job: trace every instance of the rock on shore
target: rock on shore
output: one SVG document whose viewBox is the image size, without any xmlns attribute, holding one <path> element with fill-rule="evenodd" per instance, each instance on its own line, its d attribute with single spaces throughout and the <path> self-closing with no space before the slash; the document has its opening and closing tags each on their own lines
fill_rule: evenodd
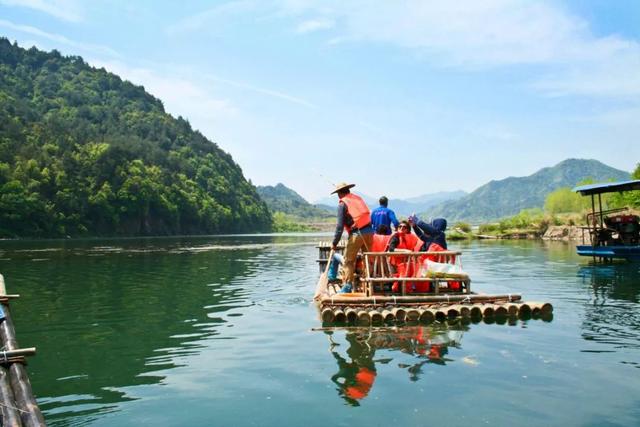
<svg viewBox="0 0 640 427">
<path fill-rule="evenodd" d="M 581 242 L 583 239 L 583 229 L 577 226 L 566 226 L 562 225 L 560 226 L 549 226 L 548 228 L 542 237 L 545 240 L 576 241 Z M 585 230 L 584 232 L 585 244 L 590 244 L 590 237 L 589 233 Z"/>
</svg>

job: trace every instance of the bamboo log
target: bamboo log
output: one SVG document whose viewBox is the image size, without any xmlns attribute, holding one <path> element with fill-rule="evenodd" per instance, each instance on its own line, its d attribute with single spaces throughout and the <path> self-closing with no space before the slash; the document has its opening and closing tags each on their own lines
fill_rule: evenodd
<svg viewBox="0 0 640 427">
<path fill-rule="evenodd" d="M 334 312 L 334 321 L 337 322 L 343 323 L 346 322 L 346 316 L 344 311 L 340 309 L 336 309 Z"/>
<path fill-rule="evenodd" d="M 508 311 L 506 307 L 502 305 L 495 304 L 493 305 L 494 315 L 497 317 L 507 317 L 508 313 Z"/>
<path fill-rule="evenodd" d="M 483 317 L 485 318 L 494 316 L 494 310 L 493 305 L 489 304 L 482 304 L 481 308 Z"/>
<path fill-rule="evenodd" d="M 395 321 L 395 316 L 393 312 L 389 310 L 385 309 L 381 313 L 385 322 L 392 322 L 394 319 Z"/>
<path fill-rule="evenodd" d="M 508 310 L 508 315 L 513 317 L 517 316 L 519 309 L 518 305 L 517 304 L 509 303 L 510 304 L 506 304 L 507 312 Z"/>
<path fill-rule="evenodd" d="M 406 312 L 406 311 L 404 308 L 400 307 L 396 307 L 392 309 L 392 311 L 397 321 L 402 322 L 405 320 Z"/>
<path fill-rule="evenodd" d="M 334 310 L 331 308 L 327 307 L 322 310 L 321 317 L 323 322 L 330 323 L 334 321 L 335 317 Z"/>
<path fill-rule="evenodd" d="M 371 321 L 371 317 L 368 310 L 363 310 L 365 309 L 358 311 L 357 315 L 359 323 L 360 322 L 369 324 Z"/>
<path fill-rule="evenodd" d="M 413 322 L 417 321 L 420 317 L 420 312 L 415 308 L 409 308 L 406 313 L 406 320 L 409 321 Z"/>
<path fill-rule="evenodd" d="M 447 310 L 447 316 L 450 320 L 451 319 L 458 317 L 460 313 L 457 307 L 458 306 L 449 306 Z"/>
<path fill-rule="evenodd" d="M 35 427 L 46 426 L 43 416 L 33 395 L 32 388 L 25 367 L 20 363 L 12 363 L 9 369 L 9 378 L 14 394 L 16 406 L 20 411 L 20 415 L 23 426 L 28 427 Z M 15 334 L 9 308 L 7 303 L 3 303 L 3 308 L 5 313 L 5 317 L 4 321 L 0 322 L 0 337 L 6 350 L 17 350 L 19 347 L 15 338 Z M 6 290 L 4 281 L 4 277 L 0 274 L 0 295 L 6 295 Z"/>
<path fill-rule="evenodd" d="M 526 317 L 530 316 L 532 311 L 531 306 L 527 303 L 521 303 L 519 306 L 519 316 L 523 316 Z"/>
<path fill-rule="evenodd" d="M 435 309 L 435 319 L 440 322 L 444 322 L 447 318 L 448 314 L 446 309 L 440 307 Z"/>
<path fill-rule="evenodd" d="M 547 315 L 553 312 L 553 308 L 551 304 L 547 303 L 535 302 L 530 302 L 528 303 L 531 308 L 534 315 Z"/>
<path fill-rule="evenodd" d="M 419 321 L 422 322 L 427 323 L 431 323 L 435 320 L 435 316 L 433 312 L 431 310 L 427 309 L 421 309 L 419 310 L 420 314 Z"/>
<path fill-rule="evenodd" d="M 371 322 L 374 324 L 376 324 L 383 323 L 384 319 L 384 317 L 380 311 L 375 310 L 371 310 L 370 313 Z"/>
<path fill-rule="evenodd" d="M 482 310 L 480 306 L 480 305 L 475 304 L 470 307 L 470 317 L 476 319 L 482 317 Z"/>
<path fill-rule="evenodd" d="M 0 367 L 0 405 L 1 423 L 4 426 L 21 427 L 22 425 L 19 411 L 16 407 L 15 399 L 13 391 L 10 385 L 8 370 L 3 367 Z"/>
<path fill-rule="evenodd" d="M 350 323 L 354 323 L 357 321 L 358 317 L 358 311 L 353 308 L 348 308 L 345 310 L 345 314 L 348 322 Z"/>
</svg>

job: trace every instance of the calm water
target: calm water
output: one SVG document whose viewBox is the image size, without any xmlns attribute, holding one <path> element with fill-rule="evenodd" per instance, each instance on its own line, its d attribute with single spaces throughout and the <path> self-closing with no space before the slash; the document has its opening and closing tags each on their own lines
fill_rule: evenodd
<svg viewBox="0 0 640 427">
<path fill-rule="evenodd" d="M 323 330 L 311 300 L 317 277 L 315 243 L 322 238 L 310 236 L 239 236 L 171 239 L 26 242 L 0 241 L 0 272 L 5 276 L 8 292 L 22 295 L 11 307 L 21 347 L 36 346 L 39 352 L 27 366 L 35 393 L 49 425 L 265 426 L 390 425 L 519 425 L 640 426 L 640 264 L 592 267 L 575 255 L 572 246 L 534 242 L 480 242 L 453 246 L 464 251 L 463 266 L 471 275 L 476 292 L 521 293 L 527 300 L 552 302 L 555 309 L 553 321 L 518 321 L 511 324 L 460 324 L 378 328 Z"/>
</svg>

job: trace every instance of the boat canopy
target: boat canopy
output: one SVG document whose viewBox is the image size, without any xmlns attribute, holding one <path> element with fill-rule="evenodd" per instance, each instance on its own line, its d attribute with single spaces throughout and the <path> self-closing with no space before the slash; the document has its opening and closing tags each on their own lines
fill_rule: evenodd
<svg viewBox="0 0 640 427">
<path fill-rule="evenodd" d="M 589 195 L 605 193 L 638 190 L 640 190 L 640 180 L 631 180 L 629 181 L 610 182 L 606 183 L 592 184 L 575 187 L 572 191 L 581 193 L 581 195 Z"/>
</svg>

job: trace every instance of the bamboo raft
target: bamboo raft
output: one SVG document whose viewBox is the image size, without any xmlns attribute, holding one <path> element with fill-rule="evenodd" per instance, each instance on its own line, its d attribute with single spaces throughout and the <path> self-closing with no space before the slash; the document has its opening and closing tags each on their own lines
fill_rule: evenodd
<svg viewBox="0 0 640 427">
<path fill-rule="evenodd" d="M 10 295 L 6 293 L 4 278 L 0 273 L 0 307 L 4 317 L 0 322 L 0 338 L 2 345 L 0 352 L 0 425 L 15 427 L 35 427 L 46 426 L 44 418 L 33 395 L 31 386 L 25 366 L 26 362 L 25 356 L 35 355 L 36 348 L 19 348 L 15 335 L 14 328 L 9 309 L 9 300 L 16 298 L 20 295 Z"/>
<path fill-rule="evenodd" d="M 466 274 L 428 274 L 397 277 L 390 272 L 389 260 L 398 256 L 412 270 L 417 272 L 422 259 L 427 255 L 440 263 L 449 264 L 460 263 L 461 252 L 453 251 L 427 252 L 363 252 L 359 260 L 360 270 L 356 275 L 355 293 L 339 294 L 340 285 L 330 283 L 327 276 L 329 261 L 333 253 L 330 242 L 318 242 L 319 256 L 317 261 L 320 267 L 321 275 L 317 283 L 314 299 L 319 309 L 321 319 L 325 323 L 378 324 L 393 322 L 420 322 L 424 323 L 439 322 L 455 319 L 494 319 L 498 320 L 512 318 L 541 318 L 549 321 L 552 317 L 553 308 L 551 304 L 542 302 L 524 302 L 519 294 L 490 295 L 471 292 L 471 280 Z M 406 284 L 425 282 L 429 284 L 430 291 L 421 293 L 406 293 Z M 401 293 L 393 294 L 384 291 L 379 285 L 398 282 Z M 338 246 L 336 252 L 342 252 L 345 245 L 341 242 Z"/>
</svg>

